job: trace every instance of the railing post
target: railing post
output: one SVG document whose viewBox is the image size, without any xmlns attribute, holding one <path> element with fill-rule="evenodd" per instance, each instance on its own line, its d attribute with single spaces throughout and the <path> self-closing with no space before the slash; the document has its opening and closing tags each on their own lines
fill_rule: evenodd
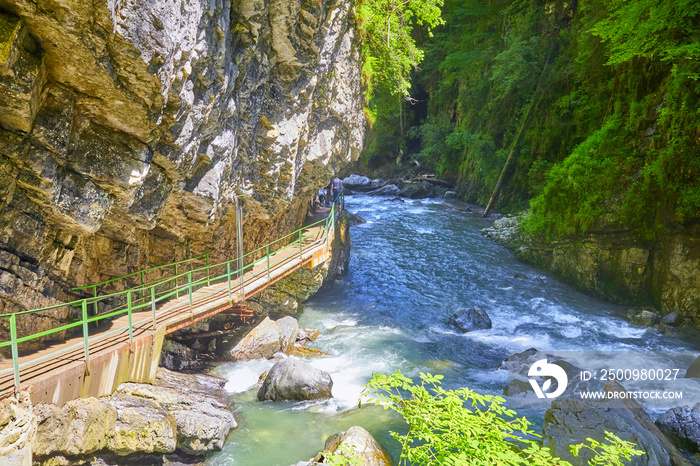
<svg viewBox="0 0 700 466">
<path fill-rule="evenodd" d="M 89 375 L 90 373 L 89 350 L 88 320 L 87 311 L 87 303 L 85 299 L 82 302 L 82 324 L 84 344 L 84 354 L 86 365 L 86 374 Z"/>
<path fill-rule="evenodd" d="M 131 291 L 127 291 L 127 306 L 128 318 L 129 334 L 130 350 L 134 351 L 133 350 L 133 335 L 132 312 L 132 304 Z"/>
<path fill-rule="evenodd" d="M 141 270 L 140 275 L 141 285 L 144 285 L 144 272 L 142 271 Z"/>
<path fill-rule="evenodd" d="M 210 266 L 209 268 L 210 262 L 209 257 L 209 253 L 207 253 L 206 256 L 207 275 L 207 286 L 211 285 L 210 284 Z"/>
<path fill-rule="evenodd" d="M 18 392 L 20 388 L 20 376 L 19 372 L 18 349 L 17 337 L 16 324 L 16 315 L 12 314 L 10 317 L 10 330 L 11 344 L 12 360 L 14 372 L 14 380 L 15 392 Z"/>
<path fill-rule="evenodd" d="M 94 316 L 98 314 L 97 305 L 97 301 L 96 299 L 93 303 Z M 93 297 L 96 298 L 97 296 L 97 290 L 96 292 L 97 285 L 93 286 Z M 96 324 L 97 326 L 97 323 Z"/>
<path fill-rule="evenodd" d="M 157 322 L 156 313 L 156 307 L 155 290 L 155 286 L 151 286 L 150 288 L 151 294 L 151 302 L 152 312 L 153 326 L 154 330 L 155 330 Z"/>
<path fill-rule="evenodd" d="M 231 271 L 230 262 L 227 262 L 227 275 L 228 291 L 228 295 L 231 306 L 233 306 L 233 302 L 231 288 Z"/>
<path fill-rule="evenodd" d="M 174 266 L 175 273 L 176 291 L 176 298 L 179 298 L 179 293 L 178 274 L 178 270 L 177 263 L 175 263 Z"/>
<path fill-rule="evenodd" d="M 299 232 L 299 238 L 300 256 L 300 260 L 303 260 L 303 255 L 302 238 L 302 234 L 303 230 L 300 229 Z"/>
<path fill-rule="evenodd" d="M 190 311 L 194 310 L 193 309 L 192 300 L 192 273 L 193 272 L 189 271 L 187 277 L 188 275 L 188 287 L 189 299 L 189 303 Z"/>
<path fill-rule="evenodd" d="M 268 283 L 270 280 L 270 254 L 269 243 L 266 247 L 266 255 L 267 269 L 267 273 Z"/>
</svg>

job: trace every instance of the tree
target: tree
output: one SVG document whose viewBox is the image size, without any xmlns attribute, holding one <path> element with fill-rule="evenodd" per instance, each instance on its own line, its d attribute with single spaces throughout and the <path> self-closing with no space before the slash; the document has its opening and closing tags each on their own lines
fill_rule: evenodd
<svg viewBox="0 0 700 466">
<path fill-rule="evenodd" d="M 409 97 L 410 81 L 410 73 L 422 61 L 424 53 L 416 44 L 413 34 L 415 29 L 425 26 L 429 35 L 434 27 L 443 23 L 440 8 L 443 4 L 443 0 L 362 0 L 359 5 L 359 29 L 362 37 L 364 58 L 363 71 L 369 95 L 380 85 L 386 86 L 393 95 L 398 94 L 404 97 Z"/>
</svg>

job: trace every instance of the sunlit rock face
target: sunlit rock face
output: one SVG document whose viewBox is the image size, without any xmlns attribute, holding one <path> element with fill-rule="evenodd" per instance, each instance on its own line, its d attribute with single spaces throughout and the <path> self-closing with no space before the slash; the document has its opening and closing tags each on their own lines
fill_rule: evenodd
<svg viewBox="0 0 700 466">
<path fill-rule="evenodd" d="M 14 312 L 76 299 L 70 288 L 214 250 L 212 261 L 232 258 L 236 249 L 234 194 L 244 199 L 244 242 L 246 251 L 300 227 L 311 194 L 343 166 L 360 156 L 365 128 L 358 48 L 352 0 L 238 0 L 156 0 L 145 2 L 130 0 L 69 0 L 58 3 L 47 0 L 0 0 L 0 312 Z M 23 330 L 49 328 L 73 311 L 63 309 L 39 320 L 18 319 Z"/>
</svg>

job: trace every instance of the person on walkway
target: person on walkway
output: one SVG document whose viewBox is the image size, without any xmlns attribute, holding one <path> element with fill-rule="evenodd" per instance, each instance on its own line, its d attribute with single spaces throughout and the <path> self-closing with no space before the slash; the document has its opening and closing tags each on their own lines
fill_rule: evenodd
<svg viewBox="0 0 700 466">
<path fill-rule="evenodd" d="M 342 182 L 337 176 L 332 179 L 330 184 L 331 188 L 331 194 L 332 202 L 335 203 L 339 197 L 342 186 Z"/>
<path fill-rule="evenodd" d="M 319 207 L 323 207 L 324 205 L 325 193 L 325 189 L 323 188 L 319 188 L 317 192 L 317 196 L 318 204 Z"/>
<path fill-rule="evenodd" d="M 324 188 L 325 192 L 323 207 L 330 207 L 330 203 L 332 188 L 332 181 Z"/>
</svg>

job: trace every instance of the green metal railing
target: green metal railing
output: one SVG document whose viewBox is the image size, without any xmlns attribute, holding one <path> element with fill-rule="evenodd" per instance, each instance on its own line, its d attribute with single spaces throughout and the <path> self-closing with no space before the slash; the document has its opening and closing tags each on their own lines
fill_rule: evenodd
<svg viewBox="0 0 700 466">
<path fill-rule="evenodd" d="M 93 296 L 66 303 L 9 314 L 0 314 L 0 326 L 5 325 L 2 321 L 6 318 L 9 326 L 10 340 L 0 342 L 0 348 L 10 347 L 13 367 L 0 370 L 0 377 L 13 373 L 15 391 L 20 390 L 20 370 L 51 358 L 83 347 L 87 373 L 90 374 L 90 344 L 128 330 L 129 342 L 133 343 L 135 327 L 149 322 L 154 330 L 158 324 L 158 318 L 183 303 L 162 306 L 173 297 L 188 296 L 187 302 L 190 312 L 206 298 L 223 291 L 231 305 L 246 298 L 246 288 L 250 287 L 252 294 L 262 289 L 274 279 L 294 266 L 297 257 L 304 261 L 304 254 L 329 240 L 334 231 L 336 221 L 344 203 L 344 196 L 342 191 L 339 198 L 331 207 L 331 211 L 326 218 L 304 227 L 244 255 L 241 267 L 236 268 L 237 258 L 216 264 L 210 264 L 209 253 L 178 262 L 153 267 L 94 284 L 78 287 L 73 290 L 92 290 Z M 25 336 L 18 336 L 18 318 L 29 314 L 36 315 L 55 314 L 60 308 L 80 308 L 80 319 L 51 329 Z M 53 336 L 55 341 L 63 339 L 66 332 L 80 327 L 82 331 L 82 341 L 43 356 L 19 363 L 19 344 Z M 89 324 L 98 324 L 124 315 L 128 316 L 128 324 L 90 337 Z M 139 275 L 141 283 L 136 286 L 112 293 L 97 295 L 97 287 L 125 280 Z M 174 275 L 149 282 L 144 279 L 146 273 L 173 267 Z M 213 285 L 221 285 L 195 296 L 196 290 Z M 204 260 L 204 266 L 193 267 L 194 262 Z M 88 316 L 88 309 L 92 307 L 96 315 Z M 98 314 L 98 303 L 106 311 Z M 285 244 L 282 248 L 275 249 L 274 245 Z M 184 266 L 190 270 L 181 271 Z"/>
</svg>

